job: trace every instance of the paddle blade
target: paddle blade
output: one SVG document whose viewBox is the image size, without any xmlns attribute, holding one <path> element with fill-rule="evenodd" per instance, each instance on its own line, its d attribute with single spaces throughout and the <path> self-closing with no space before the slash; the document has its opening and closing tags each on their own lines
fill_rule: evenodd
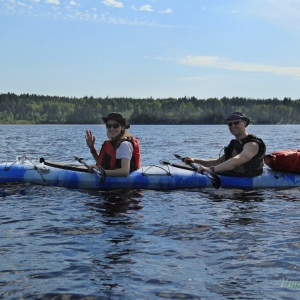
<svg viewBox="0 0 300 300">
<path fill-rule="evenodd" d="M 202 173 L 210 179 L 212 184 L 214 188 L 218 189 L 221 185 L 221 181 L 220 177 L 216 174 L 212 172 L 203 171 Z"/>
<path fill-rule="evenodd" d="M 98 175 L 100 179 L 100 183 L 103 183 L 106 179 L 106 174 L 105 170 L 101 167 L 100 167 L 97 172 L 97 176 Z"/>
<path fill-rule="evenodd" d="M 183 157 L 178 154 L 174 153 L 174 156 L 179 159 L 182 160 L 185 158 Z"/>
</svg>

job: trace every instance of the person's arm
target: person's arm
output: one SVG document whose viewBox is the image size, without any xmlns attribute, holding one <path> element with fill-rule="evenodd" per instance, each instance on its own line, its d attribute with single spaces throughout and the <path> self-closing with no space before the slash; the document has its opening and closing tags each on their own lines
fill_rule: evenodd
<svg viewBox="0 0 300 300">
<path fill-rule="evenodd" d="M 206 166 L 203 165 L 199 167 L 198 171 L 200 174 L 202 170 L 211 171 L 211 169 L 207 167 L 212 167 L 213 165 L 213 172 L 218 173 L 224 172 L 226 171 L 230 171 L 242 165 L 250 160 L 258 153 L 259 149 L 259 145 L 255 142 L 250 142 L 246 144 L 245 144 L 242 152 L 232 158 L 229 159 L 219 164 Z"/>
<path fill-rule="evenodd" d="M 205 167 L 215 166 L 216 165 L 221 164 L 224 160 L 224 155 L 216 159 L 204 159 L 196 158 L 186 157 L 184 160 L 184 162 L 188 164 L 189 163 L 193 162 L 201 165 Z"/>
<path fill-rule="evenodd" d="M 122 158 L 121 161 L 121 168 L 116 169 L 112 170 L 104 169 L 102 168 L 108 176 L 117 177 L 125 177 L 129 175 L 130 169 L 130 160 L 125 158 Z M 90 165 L 89 168 L 89 172 L 93 172 L 92 170 L 93 168 L 98 169 L 99 169 L 102 167 L 100 167 L 96 165 Z"/>
<path fill-rule="evenodd" d="M 126 158 L 122 158 L 121 161 L 121 168 L 116 169 L 112 170 L 105 170 L 106 174 L 109 176 L 123 176 L 125 177 L 129 175 L 130 169 L 130 160 Z"/>
<path fill-rule="evenodd" d="M 88 148 L 89 146 L 90 151 L 93 156 L 94 159 L 97 163 L 98 158 L 98 154 L 99 155 L 96 149 L 95 148 L 95 135 L 94 137 L 91 130 L 86 130 L 86 134 L 85 137 Z"/>
</svg>

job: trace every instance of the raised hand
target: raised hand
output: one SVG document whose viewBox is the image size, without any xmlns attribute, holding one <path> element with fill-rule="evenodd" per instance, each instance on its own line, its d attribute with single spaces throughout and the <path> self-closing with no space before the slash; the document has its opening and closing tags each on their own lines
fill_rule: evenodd
<svg viewBox="0 0 300 300">
<path fill-rule="evenodd" d="M 94 137 L 91 130 L 86 130 L 86 134 L 85 137 L 87 145 L 91 150 L 95 148 L 95 139 L 96 141 L 95 135 Z"/>
</svg>

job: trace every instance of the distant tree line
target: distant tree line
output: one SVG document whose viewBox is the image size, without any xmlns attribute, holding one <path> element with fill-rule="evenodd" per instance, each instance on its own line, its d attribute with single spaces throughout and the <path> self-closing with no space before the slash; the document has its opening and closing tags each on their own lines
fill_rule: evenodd
<svg viewBox="0 0 300 300">
<path fill-rule="evenodd" d="M 103 98 L 85 97 L 81 98 L 69 97 L 47 96 L 32 94 L 22 94 L 18 95 L 11 93 L 0 94 L 0 124 L 7 124 L 28 123 L 33 124 L 97 124 L 102 123 L 102 117 L 111 112 L 117 111 L 124 115 L 131 124 L 223 124 L 226 115 L 232 111 L 241 111 L 251 118 L 252 123 L 259 124 L 300 124 L 300 99 L 293 100 L 285 97 L 282 101 L 276 98 L 270 99 L 253 99 L 236 97 L 230 98 L 225 97 L 221 98 L 198 99 L 195 97 L 191 97 L 156 99 L 150 98 L 143 99 L 125 98 Z"/>
</svg>

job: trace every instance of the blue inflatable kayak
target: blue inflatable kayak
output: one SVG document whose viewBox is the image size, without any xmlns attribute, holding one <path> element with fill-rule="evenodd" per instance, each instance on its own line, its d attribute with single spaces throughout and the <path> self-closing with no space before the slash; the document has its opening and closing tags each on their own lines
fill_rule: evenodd
<svg viewBox="0 0 300 300">
<path fill-rule="evenodd" d="M 23 156 L 14 161 L 0 163 L 0 184 L 9 183 L 28 183 L 51 186 L 56 186 L 75 189 L 96 189 L 105 190 L 125 188 L 126 189 L 145 189 L 162 190 L 183 189 L 202 188 L 213 187 L 210 179 L 206 176 L 194 172 L 191 168 L 182 166 L 177 167 L 173 165 L 154 165 L 142 167 L 138 170 L 133 172 L 127 177 L 111 177 L 107 176 L 104 180 L 94 173 L 89 173 L 85 165 L 59 162 L 47 162 Z M 263 174 L 259 176 L 251 178 L 247 177 L 239 177 L 219 176 L 221 180 L 221 188 L 292 188 L 300 186 L 300 174 L 294 174 L 274 171 L 265 167 Z"/>
</svg>

